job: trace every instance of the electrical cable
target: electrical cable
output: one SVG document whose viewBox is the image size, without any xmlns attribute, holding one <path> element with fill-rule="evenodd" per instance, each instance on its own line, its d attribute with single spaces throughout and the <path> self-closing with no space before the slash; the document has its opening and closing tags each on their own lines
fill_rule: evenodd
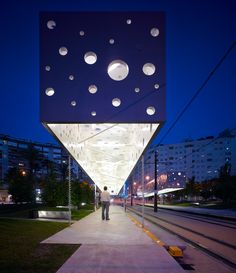
<svg viewBox="0 0 236 273">
<path fill-rule="evenodd" d="M 161 139 L 157 145 L 158 146 L 159 146 L 174 127 L 181 118 L 186 111 L 197 97 L 201 92 L 215 73 L 219 68 L 225 60 L 230 53 L 234 48 L 236 44 L 236 42 L 235 40 L 229 48 L 228 48 L 226 52 L 220 60 L 209 74 L 205 80 L 202 84 L 197 90 L 193 96 L 176 118 L 172 124 L 164 135 Z"/>
</svg>

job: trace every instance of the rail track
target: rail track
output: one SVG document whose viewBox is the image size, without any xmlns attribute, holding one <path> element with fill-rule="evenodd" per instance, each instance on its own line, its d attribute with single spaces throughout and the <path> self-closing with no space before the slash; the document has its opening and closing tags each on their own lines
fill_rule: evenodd
<svg viewBox="0 0 236 273">
<path fill-rule="evenodd" d="M 180 212 L 175 212 L 171 211 L 160 213 L 163 209 L 159 209 L 159 213 L 155 213 L 149 208 L 145 208 L 144 219 L 161 228 L 175 235 L 197 249 L 204 252 L 222 262 L 231 268 L 236 270 L 236 246 L 234 238 L 236 237 L 236 223 L 234 222 L 216 219 L 199 215 L 187 215 Z M 127 209 L 132 212 L 139 216 L 142 216 L 141 207 L 136 206 L 134 207 L 129 207 L 128 205 Z M 224 237 L 225 234 L 229 234 L 226 241 Z M 191 221 L 189 226 L 186 221 Z M 213 232 L 217 228 L 217 233 Z M 167 217 L 164 216 L 165 213 Z"/>
</svg>

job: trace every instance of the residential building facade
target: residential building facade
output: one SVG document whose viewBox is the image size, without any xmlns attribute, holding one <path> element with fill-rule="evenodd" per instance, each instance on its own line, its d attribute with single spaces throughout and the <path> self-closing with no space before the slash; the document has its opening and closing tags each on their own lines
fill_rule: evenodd
<svg viewBox="0 0 236 273">
<path fill-rule="evenodd" d="M 236 134 L 228 137 L 208 137 L 195 140 L 187 140 L 183 142 L 174 144 L 167 144 L 156 146 L 151 146 L 146 152 L 144 156 L 144 172 L 145 190 L 153 190 L 153 186 L 155 175 L 155 171 L 154 167 L 155 163 L 155 151 L 157 155 L 156 162 L 157 177 L 158 189 L 173 187 L 184 187 L 186 180 L 195 177 L 195 182 L 201 182 L 218 177 L 220 168 L 228 162 L 231 166 L 231 175 L 236 175 Z M 140 188 L 141 182 L 141 175 L 142 171 L 141 162 L 139 162 L 133 171 L 133 172 L 129 179 L 133 181 L 134 185 L 134 190 Z"/>
<path fill-rule="evenodd" d="M 60 146 L 55 144 L 34 142 L 27 140 L 11 137 L 7 135 L 0 134 L 0 181 L 4 182 L 9 169 L 16 167 L 23 173 L 27 173 L 29 170 L 29 164 L 23 154 L 31 147 L 38 151 L 38 158 L 37 167 L 34 171 L 36 177 L 41 178 L 45 177 L 48 173 L 50 164 L 53 164 L 53 167 L 57 180 L 64 179 L 68 176 L 68 172 L 67 168 L 68 164 L 68 153 Z M 75 160 L 72 159 L 71 165 L 72 169 L 72 178 L 89 181 L 90 180 L 86 174 L 81 169 Z"/>
</svg>

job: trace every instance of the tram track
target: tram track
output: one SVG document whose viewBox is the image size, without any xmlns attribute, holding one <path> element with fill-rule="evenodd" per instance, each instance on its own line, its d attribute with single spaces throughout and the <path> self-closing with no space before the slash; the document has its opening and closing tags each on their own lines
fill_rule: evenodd
<svg viewBox="0 0 236 273">
<path fill-rule="evenodd" d="M 201 219 L 202 222 L 211 223 L 215 225 L 217 225 L 233 229 L 236 229 L 236 220 L 235 218 L 229 219 L 228 217 L 211 214 L 207 215 L 208 214 L 203 215 L 195 212 L 182 210 L 184 211 L 179 210 L 175 210 L 168 208 L 163 207 L 159 207 L 158 210 L 161 211 L 166 211 L 164 212 L 173 215 L 177 215 L 183 218 L 194 219 L 192 220 L 197 220 Z M 145 209 L 153 209 L 153 205 L 144 205 Z M 138 203 L 135 205 L 142 206 L 142 204 Z M 223 224 L 222 225 L 222 220 L 225 223 Z M 226 225 L 225 222 L 228 222 Z"/>
<path fill-rule="evenodd" d="M 208 218 L 206 216 L 202 216 L 198 214 L 196 214 L 196 217 L 192 216 L 181 215 L 181 212 L 177 211 L 179 217 L 190 219 L 198 221 L 201 220 L 201 222 L 203 222 L 207 223 L 224 227 L 236 230 L 236 222 L 231 222 L 226 224 L 222 224 L 222 221 L 217 220 L 213 218 L 214 219 L 209 220 L 210 215 Z M 164 209 L 166 208 L 161 208 L 161 210 L 165 210 L 165 213 L 167 213 L 171 215 L 176 215 L 176 210 L 174 213 L 169 210 Z M 149 209 L 152 207 L 148 207 Z"/>
<path fill-rule="evenodd" d="M 175 222 L 170 221 L 146 211 L 145 214 L 144 219 L 174 235 L 178 237 L 192 246 L 198 249 L 222 262 L 231 268 L 236 269 L 236 259 L 231 257 L 236 257 L 236 245 L 232 244 L 228 242 L 225 242 L 212 236 L 206 235 L 202 233 L 187 227 L 180 225 Z M 142 212 L 136 208 L 127 207 L 127 209 L 139 216 L 142 216 Z M 234 255 L 228 255 L 233 253 L 235 253 Z"/>
</svg>

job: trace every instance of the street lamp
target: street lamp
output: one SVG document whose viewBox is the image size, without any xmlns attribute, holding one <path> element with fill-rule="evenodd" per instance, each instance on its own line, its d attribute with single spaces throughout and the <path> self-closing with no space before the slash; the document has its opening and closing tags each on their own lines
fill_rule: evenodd
<svg viewBox="0 0 236 273">
<path fill-rule="evenodd" d="M 68 163 L 68 203 L 69 219 L 69 227 L 71 224 L 71 157 L 69 154 Z"/>
<path fill-rule="evenodd" d="M 158 208 L 157 203 L 157 151 L 155 150 L 154 152 L 154 212 L 157 212 Z M 148 180 L 151 178 L 148 176 L 146 176 L 145 179 Z M 149 163 L 149 164 L 153 164 L 153 163 Z"/>
<path fill-rule="evenodd" d="M 151 178 L 150 177 L 149 175 L 146 175 L 145 178 L 147 181 Z"/>
<path fill-rule="evenodd" d="M 133 206 L 133 201 L 134 189 L 136 185 L 136 182 L 131 182 L 131 206 Z"/>
<path fill-rule="evenodd" d="M 155 179 L 154 186 L 154 212 L 157 212 L 158 208 L 157 203 L 157 151 L 155 151 L 154 164 Z"/>
<path fill-rule="evenodd" d="M 132 177 L 130 185 L 131 199 L 131 206 L 133 206 L 133 177 Z"/>
</svg>

